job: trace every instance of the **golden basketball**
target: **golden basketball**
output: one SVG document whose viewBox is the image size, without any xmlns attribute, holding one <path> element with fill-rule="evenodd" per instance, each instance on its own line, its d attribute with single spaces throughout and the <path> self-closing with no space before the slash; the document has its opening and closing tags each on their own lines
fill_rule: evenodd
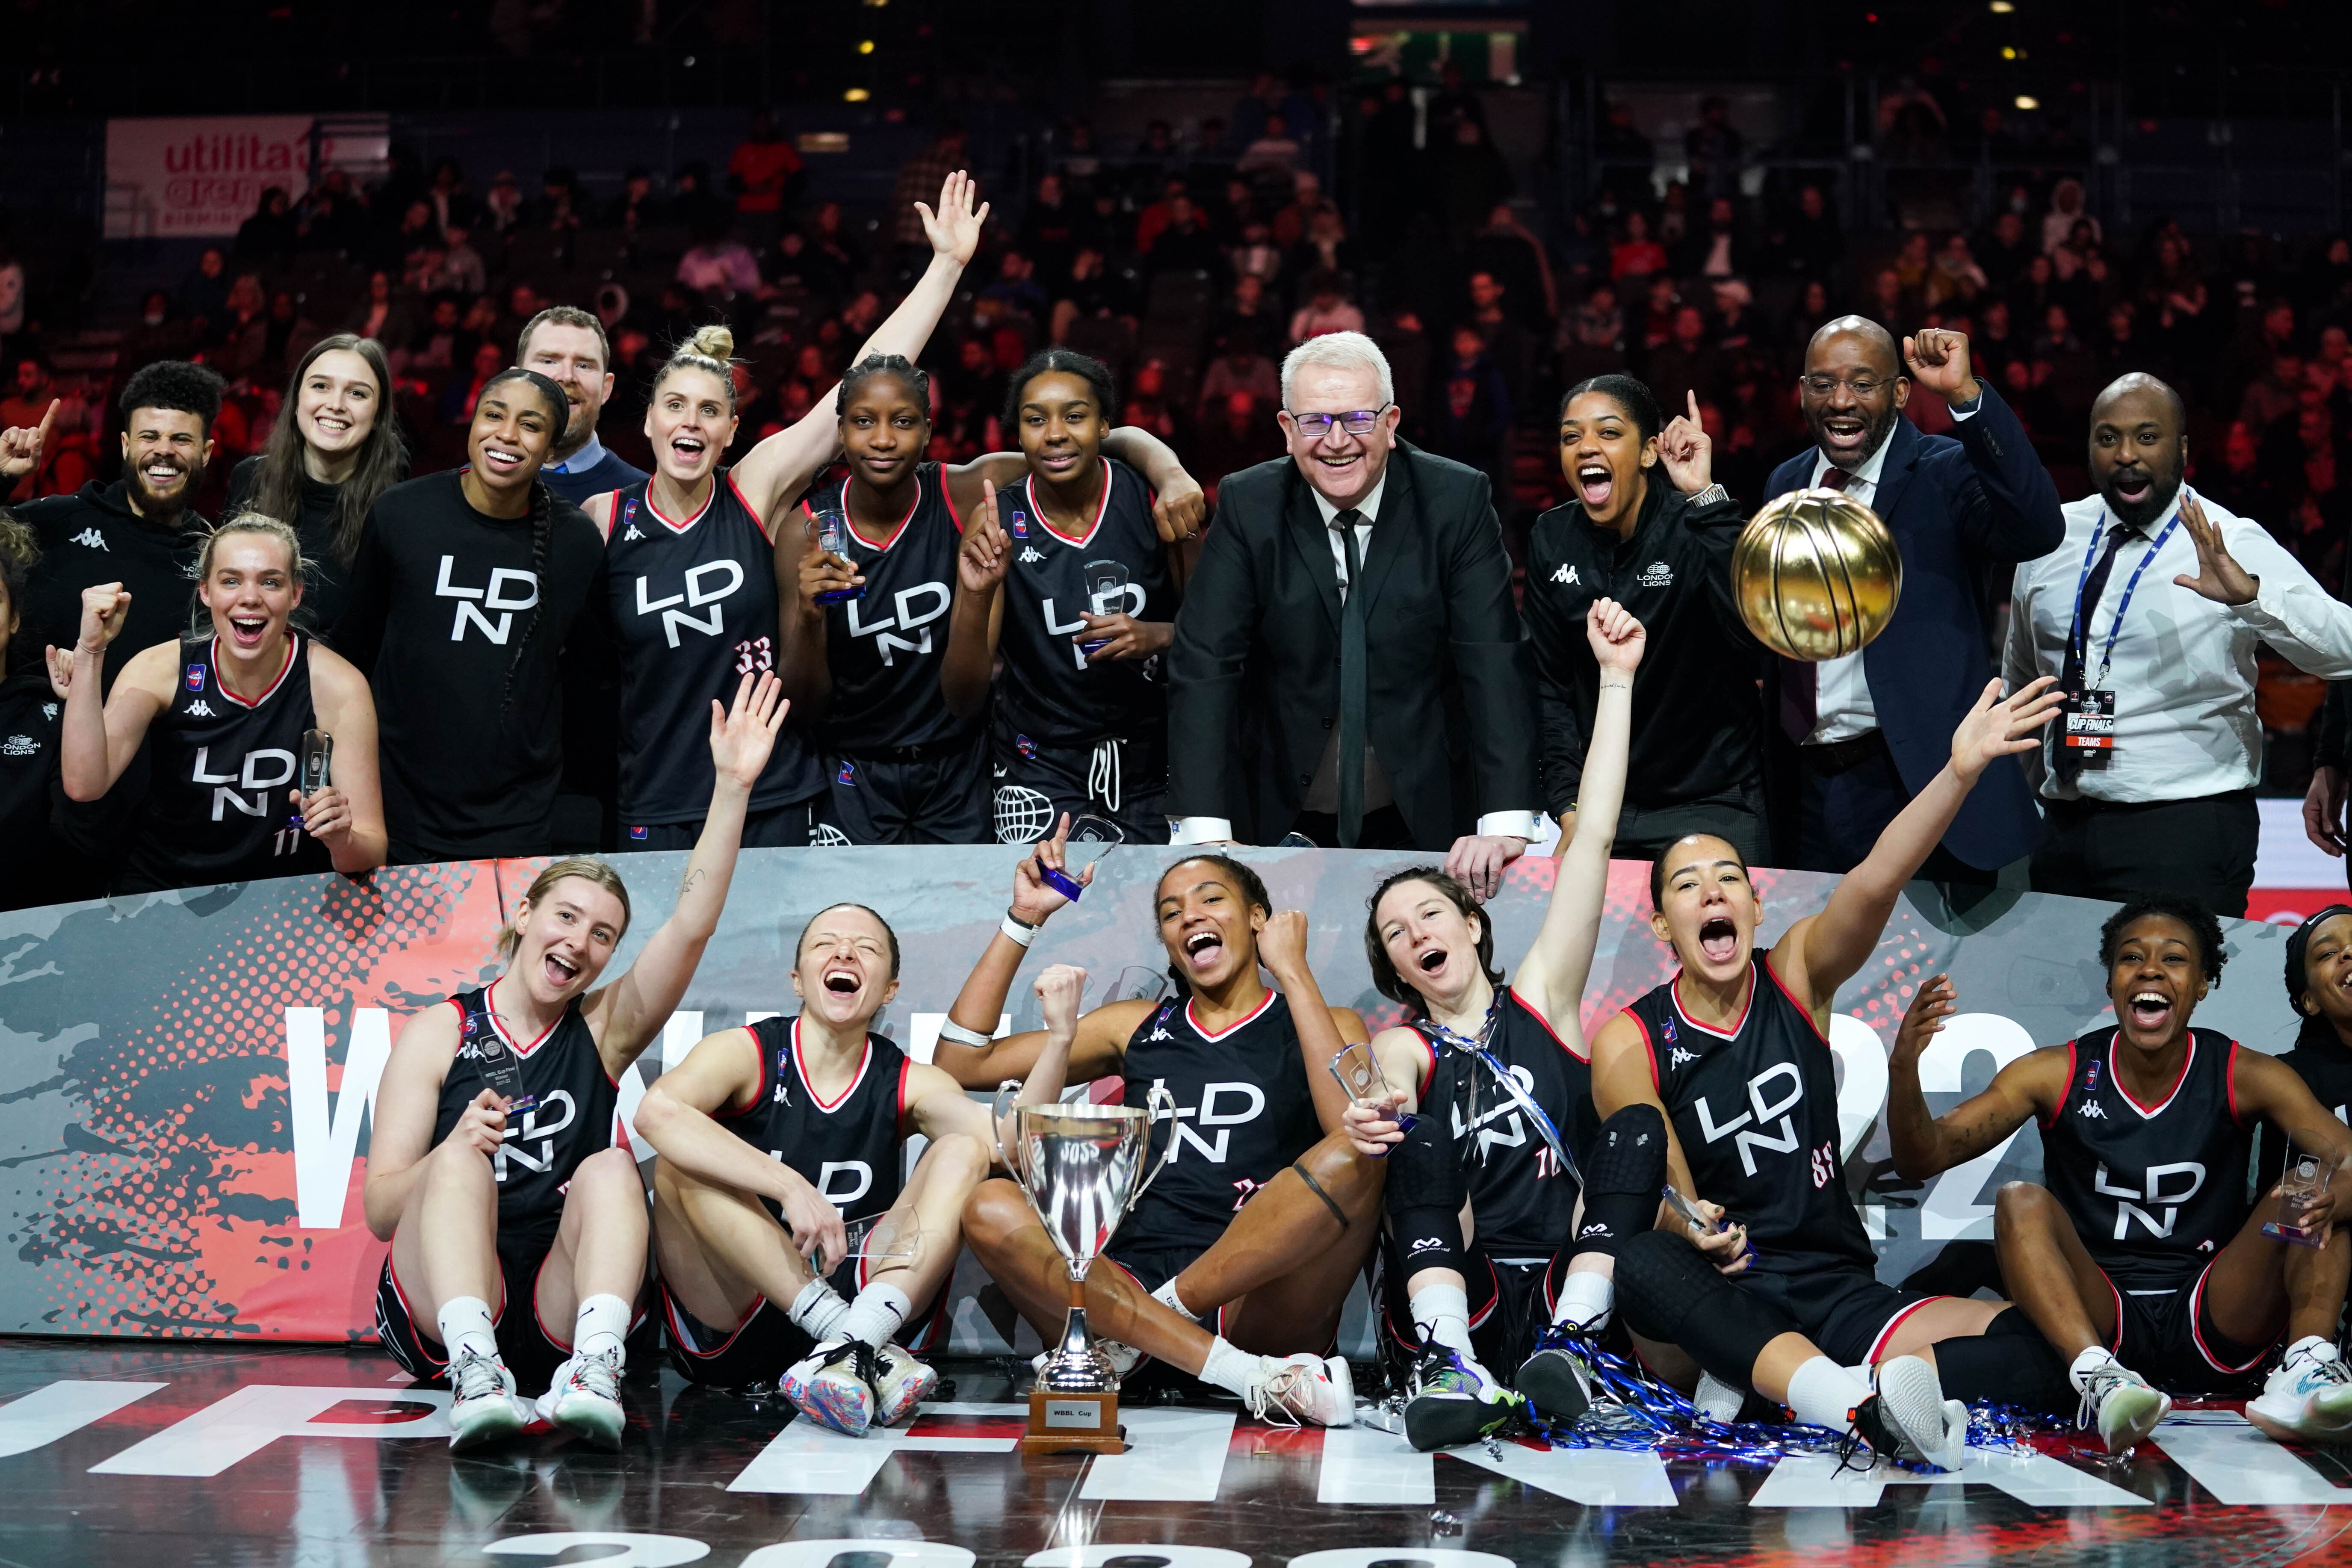
<svg viewBox="0 0 2352 1568">
<path fill-rule="evenodd" d="M 1769 649 L 1793 659 L 1817 662 L 1858 652 L 1884 630 L 1895 613 L 1903 584 L 1899 548 L 1879 516 L 1846 493 L 1823 488 L 1800 490 L 1780 496 L 1757 511 L 1736 542 L 1731 559 L 1732 580 L 1741 616 L 1751 632 Z"/>
</svg>

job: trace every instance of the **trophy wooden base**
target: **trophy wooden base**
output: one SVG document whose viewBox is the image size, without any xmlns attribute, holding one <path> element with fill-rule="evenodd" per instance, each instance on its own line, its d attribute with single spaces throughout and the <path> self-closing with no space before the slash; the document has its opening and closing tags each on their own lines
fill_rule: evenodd
<svg viewBox="0 0 2352 1568">
<path fill-rule="evenodd" d="M 1123 1428 L 1118 1422 L 1118 1393 L 1053 1393 L 1040 1389 L 1030 1392 L 1028 1428 L 1020 1444 L 1024 1456 L 1061 1453 L 1118 1454 L 1128 1451 Z"/>
</svg>

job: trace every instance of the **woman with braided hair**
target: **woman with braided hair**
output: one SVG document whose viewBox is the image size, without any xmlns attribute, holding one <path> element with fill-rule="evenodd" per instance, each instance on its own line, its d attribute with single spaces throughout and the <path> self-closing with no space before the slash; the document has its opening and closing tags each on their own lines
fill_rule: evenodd
<svg viewBox="0 0 2352 1568">
<path fill-rule="evenodd" d="M 602 601 L 603 542 L 584 512 L 551 496 L 538 474 L 570 415 L 563 389 L 543 374 L 517 367 L 499 372 L 483 385 L 467 434 L 468 467 L 398 484 L 381 495 L 363 526 L 337 642 L 371 678 L 381 727 L 384 808 L 393 864 L 551 853 L 554 801 L 562 771 L 560 672 L 566 644 Z"/>
</svg>

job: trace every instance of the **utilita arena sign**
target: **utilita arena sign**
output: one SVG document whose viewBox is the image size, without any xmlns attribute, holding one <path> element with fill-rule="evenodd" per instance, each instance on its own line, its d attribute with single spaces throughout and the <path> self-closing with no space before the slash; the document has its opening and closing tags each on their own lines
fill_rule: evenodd
<svg viewBox="0 0 2352 1568">
<path fill-rule="evenodd" d="M 297 200 L 308 187 L 314 120 L 307 116 L 116 119 L 107 124 L 107 238 L 232 236 L 257 210 L 265 189 L 279 185 Z"/>
</svg>

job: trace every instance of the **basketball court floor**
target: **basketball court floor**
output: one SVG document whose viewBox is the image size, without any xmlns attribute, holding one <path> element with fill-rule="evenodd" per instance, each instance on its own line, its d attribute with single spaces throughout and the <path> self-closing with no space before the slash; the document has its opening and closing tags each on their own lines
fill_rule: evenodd
<svg viewBox="0 0 2352 1568">
<path fill-rule="evenodd" d="M 415 1387 L 373 1351 L 172 1346 L 13 1339 L 0 1369 L 0 1565 L 152 1568 L 572 1563 L 644 1568 L 707 1562 L 719 1568 L 1568 1568 L 1622 1563 L 1994 1563 L 2221 1565 L 2352 1563 L 2352 1468 L 2327 1451 L 2273 1445 L 2225 1409 L 2183 1411 L 2137 1454 L 2114 1462 L 2069 1436 L 2021 1451 L 1977 1450 L 1960 1477 L 1839 1473 L 1827 1457 L 1710 1466 L 1629 1453 L 1499 1445 L 1432 1458 L 1374 1426 L 1335 1432 L 1268 1428 L 1223 1408 L 1129 1405 L 1127 1455 L 1022 1458 L 1020 1412 L 1003 1361 L 941 1363 L 953 1388 L 905 1432 L 851 1441 L 789 1419 L 790 1406 L 685 1385 L 650 1352 L 635 1355 L 628 1393 L 633 1423 L 617 1455 L 538 1436 L 508 1449 L 451 1457 L 440 1415 L 446 1394 Z"/>
</svg>

